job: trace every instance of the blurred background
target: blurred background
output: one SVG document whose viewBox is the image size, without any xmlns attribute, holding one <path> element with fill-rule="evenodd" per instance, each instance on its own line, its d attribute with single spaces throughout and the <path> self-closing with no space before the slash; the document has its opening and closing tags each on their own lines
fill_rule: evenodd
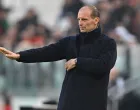
<svg viewBox="0 0 140 110">
<path fill-rule="evenodd" d="M 111 70 L 110 77 L 108 99 L 108 110 L 140 110 L 140 60 L 139 62 L 140 54 L 140 0 L 50 0 L 0 0 L 0 46 L 4 47 L 13 51 L 16 52 L 27 49 L 41 47 L 45 45 L 48 45 L 57 41 L 61 38 L 72 35 L 74 35 L 78 32 L 77 17 L 77 13 L 79 8 L 87 4 L 94 5 L 99 9 L 101 14 L 101 18 L 100 22 L 103 33 L 107 34 L 112 38 L 116 40 L 117 44 L 118 55 L 115 67 Z M 2 55 L 0 55 L 0 110 L 56 110 L 57 105 L 60 91 L 63 80 L 65 73 L 64 66 L 65 62 L 64 60 L 55 62 L 38 63 L 28 64 L 21 63 L 7 59 Z"/>
</svg>

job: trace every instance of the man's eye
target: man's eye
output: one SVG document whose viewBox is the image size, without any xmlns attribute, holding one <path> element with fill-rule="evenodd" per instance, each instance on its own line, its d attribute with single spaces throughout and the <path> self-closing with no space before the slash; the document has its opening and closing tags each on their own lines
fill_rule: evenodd
<svg viewBox="0 0 140 110">
<path fill-rule="evenodd" d="M 81 20 L 86 21 L 88 19 L 83 19 Z"/>
<path fill-rule="evenodd" d="M 78 21 L 82 20 L 80 21 L 86 21 L 88 19 L 77 19 Z"/>
</svg>

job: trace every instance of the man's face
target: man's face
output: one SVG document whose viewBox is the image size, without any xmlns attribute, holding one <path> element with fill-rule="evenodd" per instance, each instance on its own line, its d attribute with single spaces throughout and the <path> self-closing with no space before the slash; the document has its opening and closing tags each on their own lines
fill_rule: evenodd
<svg viewBox="0 0 140 110">
<path fill-rule="evenodd" d="M 78 17 L 77 17 L 79 25 L 80 31 L 81 32 L 89 32 L 93 30 L 97 27 L 99 20 L 99 18 L 98 17 L 92 18 L 91 15 L 91 11 L 88 7 L 84 7 L 80 9 L 78 13 Z"/>
</svg>

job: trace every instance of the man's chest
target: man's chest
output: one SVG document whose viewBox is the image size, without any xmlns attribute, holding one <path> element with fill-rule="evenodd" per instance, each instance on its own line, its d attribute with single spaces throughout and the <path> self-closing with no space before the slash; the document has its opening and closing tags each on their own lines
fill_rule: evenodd
<svg viewBox="0 0 140 110">
<path fill-rule="evenodd" d="M 67 60 L 74 58 L 80 57 L 89 58 L 98 58 L 102 52 L 104 46 L 102 44 L 101 45 L 99 41 L 97 41 L 91 44 L 90 42 L 90 44 L 86 44 L 82 45 L 78 44 L 74 41 L 70 43 L 69 44 L 67 49 L 67 53 L 66 56 Z"/>
</svg>

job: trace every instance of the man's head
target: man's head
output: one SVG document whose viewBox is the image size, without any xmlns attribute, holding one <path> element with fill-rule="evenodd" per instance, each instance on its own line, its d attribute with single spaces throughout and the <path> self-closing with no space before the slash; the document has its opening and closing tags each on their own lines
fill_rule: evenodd
<svg viewBox="0 0 140 110">
<path fill-rule="evenodd" d="M 79 25 L 80 31 L 81 32 L 89 32 L 93 30 L 98 27 L 99 23 L 100 18 L 99 20 L 100 14 L 98 10 L 95 6 L 85 6 L 81 8 L 78 13 L 78 17 L 77 17 Z"/>
</svg>

